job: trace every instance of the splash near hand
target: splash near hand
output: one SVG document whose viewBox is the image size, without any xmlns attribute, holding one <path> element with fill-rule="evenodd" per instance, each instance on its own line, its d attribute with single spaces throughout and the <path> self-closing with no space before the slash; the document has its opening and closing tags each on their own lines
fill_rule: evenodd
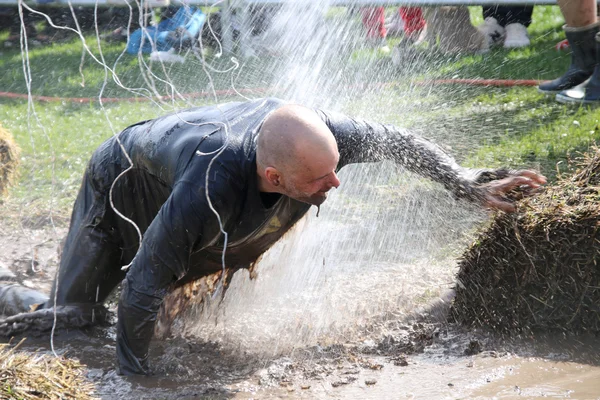
<svg viewBox="0 0 600 400">
<path fill-rule="evenodd" d="M 535 193 L 541 186 L 547 182 L 546 177 L 530 170 L 519 170 L 513 171 L 499 170 L 493 174 L 492 179 L 478 186 L 481 191 L 484 206 L 493 209 L 498 209 L 507 212 L 514 212 L 516 208 L 514 201 Z"/>
</svg>

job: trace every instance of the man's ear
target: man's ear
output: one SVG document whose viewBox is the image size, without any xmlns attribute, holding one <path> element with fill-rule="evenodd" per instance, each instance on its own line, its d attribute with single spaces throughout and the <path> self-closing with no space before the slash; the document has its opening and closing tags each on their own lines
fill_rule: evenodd
<svg viewBox="0 0 600 400">
<path fill-rule="evenodd" d="M 275 186 L 279 186 L 281 183 L 281 175 L 277 169 L 273 167 L 267 167 L 265 170 L 265 176 L 267 180 L 271 185 Z"/>
</svg>

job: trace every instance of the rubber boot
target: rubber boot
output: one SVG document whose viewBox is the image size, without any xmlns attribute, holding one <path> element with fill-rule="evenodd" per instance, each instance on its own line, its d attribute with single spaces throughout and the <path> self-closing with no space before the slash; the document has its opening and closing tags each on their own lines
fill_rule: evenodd
<svg viewBox="0 0 600 400">
<path fill-rule="evenodd" d="M 556 100 L 562 103 L 568 103 L 589 104 L 600 105 L 600 33 L 595 35 L 595 40 L 597 59 L 597 63 L 592 75 L 586 83 L 572 89 L 566 90 L 561 92 L 556 96 Z"/>
<path fill-rule="evenodd" d="M 543 93 L 549 94 L 553 94 L 570 89 L 585 82 L 592 74 L 597 63 L 595 37 L 599 30 L 599 23 L 595 23 L 587 26 L 575 28 L 566 26 L 562 26 L 571 47 L 571 65 L 564 75 L 552 81 L 543 83 L 539 85 L 538 90 Z"/>
</svg>

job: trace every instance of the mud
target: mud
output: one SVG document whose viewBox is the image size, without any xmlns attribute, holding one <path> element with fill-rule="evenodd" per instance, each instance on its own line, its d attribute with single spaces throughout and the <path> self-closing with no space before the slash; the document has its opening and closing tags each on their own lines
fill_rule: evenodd
<svg viewBox="0 0 600 400">
<path fill-rule="evenodd" d="M 446 322 L 444 318 L 448 305 L 448 297 L 437 301 L 436 305 L 409 315 L 387 311 L 372 315 L 360 328 L 345 335 L 342 331 L 326 345 L 300 345 L 286 353 L 275 357 L 252 351 L 231 342 L 218 343 L 197 337 L 172 337 L 166 340 L 154 341 L 151 347 L 152 377 L 124 377 L 117 375 L 115 368 L 115 326 L 57 332 L 53 342 L 56 351 L 78 359 L 89 367 L 88 377 L 96 386 L 98 396 L 103 399 L 139 398 L 144 399 L 280 399 L 343 399 L 422 398 L 426 399 L 469 398 L 555 398 L 588 399 L 600 398 L 600 354 L 597 349 L 600 342 L 597 337 L 499 337 L 490 332 L 470 331 Z M 14 279 L 28 286 L 48 291 L 57 264 L 59 243 L 66 230 L 45 228 L 0 231 L 0 263 L 15 274 Z M 48 334 L 39 337 L 28 337 L 22 349 L 50 352 L 50 340 Z"/>
<path fill-rule="evenodd" d="M 79 359 L 89 366 L 88 378 L 95 383 L 99 397 L 103 399 L 139 398 L 150 399 L 258 399 L 300 398 L 313 399 L 416 398 L 433 399 L 456 398 L 551 398 L 594 399 L 600 396 L 600 371 L 596 338 L 532 338 L 502 339 L 489 333 L 469 332 L 460 327 L 440 322 L 416 322 L 409 324 L 392 321 L 374 323 L 361 341 L 342 342 L 324 347 L 318 346 L 300 348 L 288 355 L 274 359 L 263 358 L 192 338 L 175 338 L 153 343 L 151 353 L 153 361 L 153 377 L 119 377 L 114 370 L 114 329 L 93 329 L 85 331 L 62 332 L 54 339 L 59 352 Z M 48 338 L 37 338 L 26 341 L 26 348 L 48 351 Z"/>
<path fill-rule="evenodd" d="M 65 227 L 57 228 L 46 227 L 42 228 L 31 228 L 23 226 L 0 227 L 0 276 L 3 280 L 16 281 L 27 287 L 38 290 L 44 293 L 49 293 L 59 259 L 59 245 L 62 238 L 66 236 L 67 231 Z"/>
</svg>

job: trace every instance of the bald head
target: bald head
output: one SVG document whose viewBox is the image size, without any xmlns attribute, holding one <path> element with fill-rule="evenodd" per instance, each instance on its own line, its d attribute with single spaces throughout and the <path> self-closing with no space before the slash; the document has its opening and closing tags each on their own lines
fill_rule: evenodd
<svg viewBox="0 0 600 400">
<path fill-rule="evenodd" d="M 284 105 L 267 116 L 259 132 L 257 150 L 257 163 L 262 167 L 273 166 L 283 171 L 306 163 L 310 164 L 313 159 L 321 153 L 337 153 L 337 144 L 329 128 L 313 110 L 297 105 Z"/>
<path fill-rule="evenodd" d="M 315 181 L 333 174 L 334 179 L 327 185 L 323 185 L 318 188 L 321 193 L 325 193 L 331 188 L 339 185 L 335 171 L 339 159 L 339 155 L 336 141 L 332 133 L 315 111 L 299 105 L 284 105 L 267 116 L 259 132 L 257 147 L 257 172 L 266 185 L 263 191 L 276 191 L 293 197 L 298 193 L 293 193 L 295 188 L 309 182 Z"/>
</svg>

